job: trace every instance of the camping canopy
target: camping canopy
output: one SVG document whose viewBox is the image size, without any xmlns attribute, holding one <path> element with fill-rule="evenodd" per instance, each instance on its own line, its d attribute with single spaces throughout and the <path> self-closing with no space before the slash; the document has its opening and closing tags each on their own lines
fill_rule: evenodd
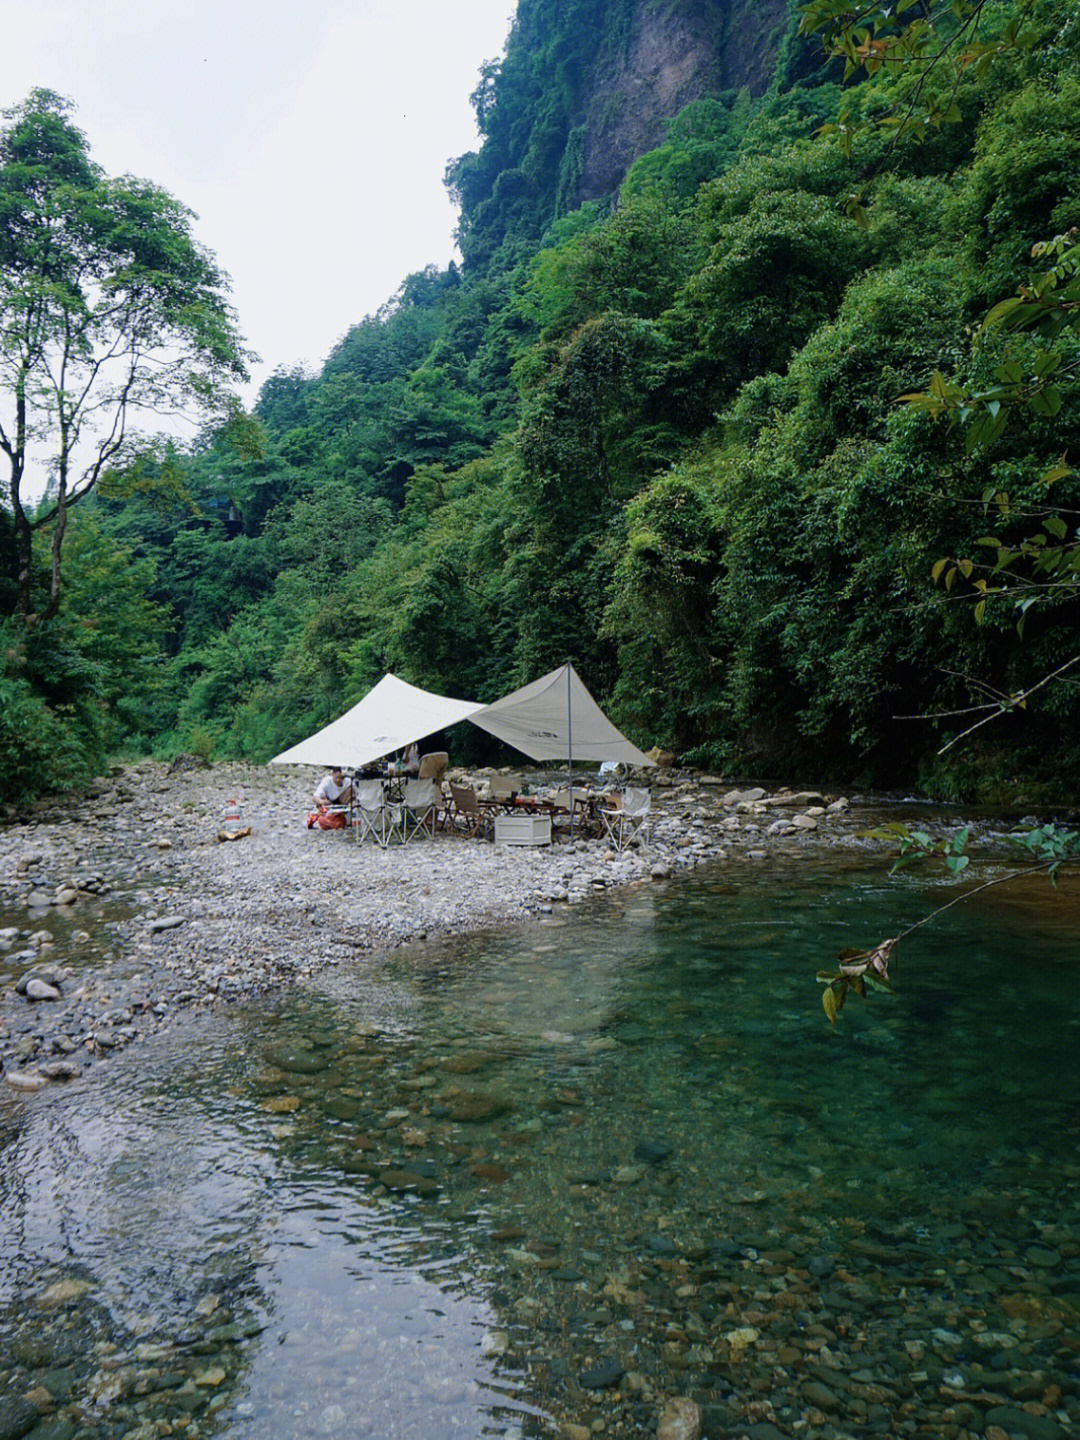
<svg viewBox="0 0 1080 1440">
<path fill-rule="evenodd" d="M 347 769 L 357 769 L 446 727 L 470 717 L 483 707 L 474 702 L 449 698 L 419 689 L 388 673 L 368 694 L 343 715 L 311 736 L 271 759 L 272 764 L 338 765 Z"/>
<path fill-rule="evenodd" d="M 653 766 L 655 762 L 631 743 L 605 716 L 571 665 L 567 664 L 469 716 L 470 721 L 536 760 L 608 761 L 637 766 Z"/>
</svg>

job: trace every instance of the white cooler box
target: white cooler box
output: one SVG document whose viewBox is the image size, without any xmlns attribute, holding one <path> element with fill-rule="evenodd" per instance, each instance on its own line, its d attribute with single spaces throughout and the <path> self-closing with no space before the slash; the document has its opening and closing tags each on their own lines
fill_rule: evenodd
<svg viewBox="0 0 1080 1440">
<path fill-rule="evenodd" d="M 506 814 L 495 816 L 495 842 L 499 844 L 530 846 L 551 845 L 551 815 L 515 814 Z"/>
</svg>

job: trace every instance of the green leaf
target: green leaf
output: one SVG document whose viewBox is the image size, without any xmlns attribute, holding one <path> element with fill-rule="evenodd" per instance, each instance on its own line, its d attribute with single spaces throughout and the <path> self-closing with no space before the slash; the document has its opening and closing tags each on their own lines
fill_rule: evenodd
<svg viewBox="0 0 1080 1440">
<path fill-rule="evenodd" d="M 1058 465 L 1047 471 L 1041 478 L 1040 483 L 1046 487 L 1050 487 L 1058 481 L 1071 475 L 1073 471 L 1072 467 L 1062 465 Z"/>
<path fill-rule="evenodd" d="M 1019 296 L 1013 296 L 995 305 L 987 314 L 983 321 L 981 329 L 986 331 L 999 325 L 1012 314 L 1017 308 L 1026 302 Z"/>
<path fill-rule="evenodd" d="M 847 988 L 845 983 L 837 982 L 825 989 L 822 997 L 824 1010 L 830 1023 L 834 1024 L 846 998 Z"/>
<path fill-rule="evenodd" d="M 1060 367 L 1063 357 L 1059 351 L 1041 353 L 1035 361 L 1034 370 L 1035 375 L 1041 379 L 1056 372 Z"/>
<path fill-rule="evenodd" d="M 1061 394 L 1056 386 L 1048 386 L 1043 389 L 1034 391 L 1029 398 L 1030 408 L 1038 415 L 1052 417 L 1058 413 L 1063 403 Z"/>
</svg>

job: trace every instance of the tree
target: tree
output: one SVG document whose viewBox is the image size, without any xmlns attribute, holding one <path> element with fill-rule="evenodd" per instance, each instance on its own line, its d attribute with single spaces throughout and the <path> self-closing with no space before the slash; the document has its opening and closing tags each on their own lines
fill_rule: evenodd
<svg viewBox="0 0 1080 1440">
<path fill-rule="evenodd" d="M 192 213 L 156 185 L 130 177 L 109 178 L 90 158 L 86 137 L 70 122 L 71 103 L 47 90 L 34 90 L 23 104 L 4 113 L 9 123 L 0 133 L 0 445 L 9 462 L 8 497 L 15 530 L 17 574 L 15 612 L 26 625 L 55 616 L 60 606 L 60 564 L 69 511 L 106 472 L 123 464 L 136 447 L 132 424 L 139 412 L 161 415 L 193 404 L 210 413 L 233 404 L 227 383 L 245 378 L 244 355 L 227 298 L 228 280 L 191 234 Z M 34 608 L 34 536 L 51 526 L 51 570 L 47 601 L 39 617 Z M 28 501 L 28 486 L 48 479 L 47 499 L 35 507 Z"/>
<path fill-rule="evenodd" d="M 1080 361 L 1080 253 L 1073 186 L 1078 138 L 1075 74 L 1061 73 L 1061 56 L 1076 45 L 1075 10 L 1044 0 L 1002 5 L 986 0 L 931 0 L 904 22 L 911 0 L 887 8 L 843 0 L 812 0 L 803 6 L 802 32 L 821 34 L 830 53 L 845 59 L 845 80 L 862 70 L 872 93 L 875 77 L 891 86 L 891 103 L 878 120 L 892 138 L 844 209 L 866 228 L 866 190 L 901 144 L 963 120 L 964 85 L 1014 52 L 1045 51 L 1047 68 L 1000 109 L 1015 123 L 988 128 L 977 142 L 976 162 L 961 211 L 967 233 L 982 222 L 975 244 L 987 253 L 981 269 L 991 285 L 1014 260 L 1024 226 L 1066 225 L 1069 229 L 1031 246 L 1031 258 L 1050 265 L 988 311 L 975 331 L 970 373 L 954 379 L 935 369 L 927 389 L 898 397 L 902 402 L 963 428 L 968 461 L 995 472 L 995 448 L 1010 419 L 1026 408 L 1032 415 L 1026 454 L 1008 456 L 1001 468 L 1022 485 L 1027 470 L 1041 471 L 1035 504 L 1022 505 L 994 479 L 982 488 L 981 505 L 994 517 L 976 544 L 993 553 L 985 564 L 963 555 L 938 558 L 931 579 L 951 592 L 957 581 L 970 583 L 976 621 L 982 624 L 995 601 L 1014 610 L 1020 636 L 1032 607 L 1053 608 L 1077 598 L 1080 555 L 1075 509 L 1056 514 L 1043 499 L 1051 487 L 1075 474 L 1060 450 L 1065 430 L 1064 406 L 1075 397 Z M 836 969 L 818 972 L 826 1016 L 834 1023 L 850 991 L 864 999 L 872 990 L 891 990 L 889 963 L 899 942 L 950 907 L 991 886 L 1042 872 L 1055 881 L 1061 866 L 1080 864 L 1080 831 L 1055 824 L 1021 826 L 1008 837 L 1025 858 L 1023 869 L 992 876 L 871 949 L 841 951 Z M 963 717 L 966 727 L 938 751 L 939 755 L 1001 715 L 1025 707 L 1030 697 L 1080 664 L 1076 652 L 1034 683 L 1010 692 L 976 681 L 981 703 L 934 719 Z M 954 877 L 966 874 L 969 829 L 940 838 L 893 824 L 876 833 L 901 844 L 894 869 L 938 855 Z M 851 106 L 824 130 L 851 156 L 857 123 Z M 1015 530 L 1034 521 L 1036 534 Z"/>
</svg>

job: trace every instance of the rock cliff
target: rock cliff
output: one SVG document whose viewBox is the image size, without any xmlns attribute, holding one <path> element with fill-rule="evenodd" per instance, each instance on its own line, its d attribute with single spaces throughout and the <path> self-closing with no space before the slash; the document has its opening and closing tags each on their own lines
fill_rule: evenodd
<svg viewBox="0 0 1080 1440">
<path fill-rule="evenodd" d="M 468 268 L 509 268 L 538 242 L 554 216 L 615 193 L 634 160 L 665 141 L 667 122 L 692 101 L 744 89 L 759 96 L 771 82 L 781 44 L 794 22 L 789 0 L 520 0 L 503 61 L 485 67 L 473 99 L 484 140 L 480 150 L 452 161 L 446 181 L 461 210 L 459 237 Z"/>
<path fill-rule="evenodd" d="M 612 42 L 597 54 L 593 73 L 585 86 L 572 122 L 581 137 L 580 173 L 571 198 L 578 203 L 614 192 L 635 159 L 663 142 L 668 119 L 694 100 L 729 89 L 748 88 L 753 96 L 762 93 L 770 82 L 788 11 L 787 0 L 762 0 L 744 7 L 740 0 L 719 0 L 697 5 L 659 5 L 653 0 L 633 0 L 629 37 L 622 44 Z"/>
</svg>

